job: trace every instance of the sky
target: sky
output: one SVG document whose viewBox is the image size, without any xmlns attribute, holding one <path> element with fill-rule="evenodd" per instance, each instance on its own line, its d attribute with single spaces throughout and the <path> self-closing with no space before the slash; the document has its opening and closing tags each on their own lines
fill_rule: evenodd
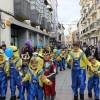
<svg viewBox="0 0 100 100">
<path fill-rule="evenodd" d="M 68 35 L 68 24 L 72 22 L 70 21 L 74 21 L 71 23 L 75 25 L 72 25 L 72 28 L 74 32 L 77 28 L 78 27 L 74 24 L 77 24 L 77 22 L 80 18 L 80 12 L 81 8 L 79 4 L 79 1 L 81 0 L 57 0 L 58 2 L 58 21 L 62 24 L 64 24 L 65 30 L 65 36 Z"/>
</svg>

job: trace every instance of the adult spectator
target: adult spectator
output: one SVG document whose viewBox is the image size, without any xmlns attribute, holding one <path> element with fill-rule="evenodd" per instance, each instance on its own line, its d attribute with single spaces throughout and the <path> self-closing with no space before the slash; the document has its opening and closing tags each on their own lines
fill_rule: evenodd
<svg viewBox="0 0 100 100">
<path fill-rule="evenodd" d="M 87 57 L 91 55 L 90 53 L 90 49 L 86 43 L 87 42 L 84 42 L 82 48 L 83 52 L 85 53 Z"/>
<path fill-rule="evenodd" d="M 2 50 L 5 51 L 6 47 L 6 44 L 3 44 L 2 46 Z"/>
<path fill-rule="evenodd" d="M 31 57 L 32 57 L 34 49 L 33 51 L 33 48 L 31 47 L 31 43 L 28 39 L 26 42 L 25 40 L 25 47 L 23 51 L 24 55 L 27 51 L 29 55 Z"/>
</svg>

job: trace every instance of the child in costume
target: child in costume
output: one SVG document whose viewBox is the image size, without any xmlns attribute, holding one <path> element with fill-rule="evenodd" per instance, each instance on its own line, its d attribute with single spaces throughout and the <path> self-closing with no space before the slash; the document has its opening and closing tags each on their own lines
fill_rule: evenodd
<svg viewBox="0 0 100 100">
<path fill-rule="evenodd" d="M 20 75 L 18 79 L 19 79 L 20 83 L 23 77 L 24 78 L 27 73 L 28 69 L 28 65 L 30 58 L 29 54 L 27 52 L 26 54 L 22 54 L 21 56 L 22 60 L 23 63 L 21 68 L 19 72 L 19 76 Z M 30 81 L 26 81 L 26 82 L 22 84 L 19 88 L 19 94 L 20 100 L 25 100 L 24 96 L 25 90 L 26 88 L 28 94 L 29 82 Z M 18 99 L 19 99 L 19 98 L 18 97 Z"/>
<path fill-rule="evenodd" d="M 59 62 L 60 70 L 61 72 L 63 68 L 65 71 L 65 68 L 63 66 L 62 61 L 62 57 L 61 50 L 58 50 L 57 54 L 58 54 L 57 58 L 55 59 Z"/>
<path fill-rule="evenodd" d="M 9 64 L 6 60 L 5 55 L 3 51 L 3 50 L 0 49 L 0 93 L 1 97 L 0 95 L 0 100 L 6 100 L 5 97 L 6 99 L 7 87 L 7 76 L 9 76 Z"/>
<path fill-rule="evenodd" d="M 13 56 L 10 60 L 10 84 L 11 96 L 10 100 L 16 100 L 16 95 L 15 94 L 16 90 L 16 86 L 17 86 L 19 90 L 20 82 L 18 80 L 19 72 L 22 66 L 22 60 L 19 56 L 19 51 L 17 47 L 15 46 L 10 46 L 9 48 L 13 50 Z"/>
<path fill-rule="evenodd" d="M 80 100 L 84 100 L 84 92 L 86 85 L 85 83 L 86 79 L 86 68 L 87 64 L 88 66 L 92 66 L 91 65 L 86 57 L 86 56 L 82 50 L 81 50 L 79 46 L 80 46 L 79 42 L 74 42 L 73 47 L 73 48 L 69 54 L 67 60 L 67 62 L 71 64 L 72 70 L 71 68 L 72 72 L 71 70 L 72 78 L 72 89 L 74 93 L 74 100 L 78 100 L 78 88 L 80 88 Z"/>
<path fill-rule="evenodd" d="M 44 74 L 44 70 L 43 70 L 41 65 L 40 67 L 39 59 L 38 54 L 37 56 L 34 52 L 33 55 L 33 56 L 30 61 L 28 73 L 27 74 L 23 79 L 21 83 L 22 84 L 26 81 L 30 80 L 29 81 L 29 87 L 28 96 L 28 100 L 43 100 L 43 83 L 47 83 L 45 84 L 50 85 L 53 84 L 49 81 L 51 80 L 48 80 Z"/>
<path fill-rule="evenodd" d="M 66 55 L 66 59 L 67 59 L 70 52 L 71 52 L 71 48 L 68 48 L 68 51 Z M 67 68 L 71 69 L 71 66 L 69 62 L 67 62 Z"/>
<path fill-rule="evenodd" d="M 53 53 L 51 57 L 51 61 L 52 59 L 53 61 L 56 66 L 56 69 L 58 73 L 59 62 L 58 64 L 58 61 L 56 59 L 58 55 L 57 54 L 58 50 L 56 48 L 55 50 L 54 48 Z"/>
<path fill-rule="evenodd" d="M 44 75 L 53 83 L 51 84 L 53 85 L 49 86 L 44 83 L 44 90 L 45 96 L 45 100 L 54 100 L 56 94 L 55 87 L 55 77 L 57 73 L 55 63 L 54 65 L 53 61 L 50 60 L 50 54 L 48 50 L 44 50 L 43 53 L 44 62 L 44 66 L 43 66 L 45 71 Z"/>
<path fill-rule="evenodd" d="M 88 57 L 88 59 L 91 63 L 92 67 L 92 72 L 89 68 L 88 71 L 89 76 L 88 83 L 88 94 L 89 98 L 92 98 L 92 90 L 94 87 L 94 94 L 95 100 L 99 100 L 99 84 L 100 70 L 100 62 L 96 60 L 93 56 L 89 56 L 91 57 Z"/>
<path fill-rule="evenodd" d="M 64 71 L 65 69 L 65 61 L 66 63 L 65 58 L 66 53 L 63 49 L 61 56 L 62 56 L 62 64 Z"/>
</svg>

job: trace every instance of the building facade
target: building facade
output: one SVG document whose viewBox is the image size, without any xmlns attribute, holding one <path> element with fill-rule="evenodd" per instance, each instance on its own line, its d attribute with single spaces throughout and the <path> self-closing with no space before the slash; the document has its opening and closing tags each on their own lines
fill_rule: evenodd
<svg viewBox="0 0 100 100">
<path fill-rule="evenodd" d="M 76 30 L 72 32 L 72 41 L 74 44 L 75 41 L 79 41 L 79 32 L 80 31 Z"/>
<path fill-rule="evenodd" d="M 32 44 L 33 45 L 37 45 L 35 44 L 40 43 L 44 46 L 49 45 L 49 37 L 52 30 L 52 10 L 51 0 L 10 0 L 8 5 L 6 0 L 0 0 L 0 25 L 1 23 L 0 32 L 0 45 L 4 44 L 4 43 L 8 45 L 9 47 L 10 43 L 14 43 L 12 44 L 19 47 L 20 50 L 24 45 L 24 41 L 26 40 L 30 40 Z"/>
<path fill-rule="evenodd" d="M 98 43 L 99 40 L 100 42 L 100 0 L 80 0 L 80 6 L 82 6 L 81 13 L 80 11 L 82 18 L 81 16 L 81 21 L 80 19 L 79 23 L 82 28 L 83 29 L 78 29 L 82 31 L 80 33 L 81 35 L 81 41 L 84 42 L 85 42 L 89 45 L 97 45 Z"/>
<path fill-rule="evenodd" d="M 53 9 L 52 14 L 52 30 L 50 39 L 50 43 L 51 45 L 56 44 L 57 40 L 58 32 L 58 13 L 57 8 L 58 10 L 58 4 L 57 0 L 51 0 L 51 4 Z"/>
<path fill-rule="evenodd" d="M 69 38 L 70 45 L 73 44 L 72 33 L 72 25 L 70 24 L 68 28 L 68 33 L 69 31 L 70 40 Z"/>
<path fill-rule="evenodd" d="M 66 36 L 65 37 L 65 44 L 66 46 L 70 45 L 70 36 L 68 35 Z"/>
</svg>

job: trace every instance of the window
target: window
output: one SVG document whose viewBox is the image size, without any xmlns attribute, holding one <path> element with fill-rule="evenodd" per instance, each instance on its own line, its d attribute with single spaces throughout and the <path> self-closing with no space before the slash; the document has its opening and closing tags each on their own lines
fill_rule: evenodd
<svg viewBox="0 0 100 100">
<path fill-rule="evenodd" d="M 32 0 L 30 1 L 31 5 L 31 10 L 34 10 L 35 9 L 40 12 L 41 8 L 41 1 L 39 0 Z"/>
<path fill-rule="evenodd" d="M 11 29 L 11 43 L 16 46 L 18 47 L 18 31 L 15 29 Z"/>
</svg>

